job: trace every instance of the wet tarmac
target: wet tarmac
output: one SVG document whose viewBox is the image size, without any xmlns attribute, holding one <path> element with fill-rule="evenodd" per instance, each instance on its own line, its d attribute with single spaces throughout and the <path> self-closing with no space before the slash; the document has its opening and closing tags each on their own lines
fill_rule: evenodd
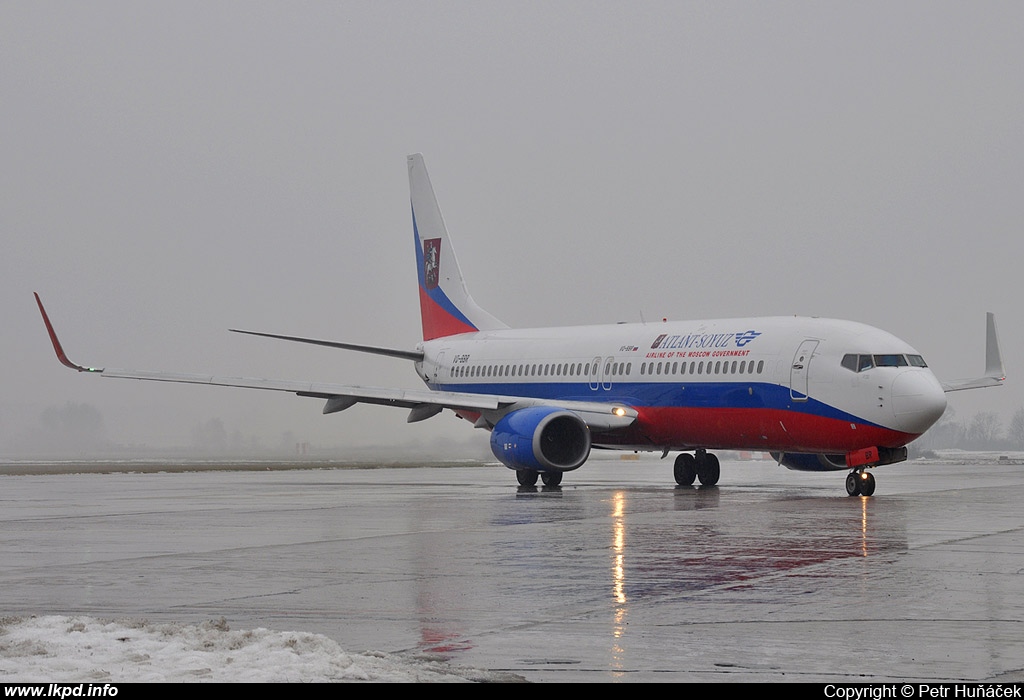
<svg viewBox="0 0 1024 700">
<path fill-rule="evenodd" d="M 911 463 L 877 469 L 878 489 L 874 498 L 846 497 L 841 473 L 792 473 L 770 462 L 723 462 L 721 485 L 708 489 L 680 488 L 671 483 L 671 461 L 592 460 L 554 489 L 516 487 L 514 473 L 500 466 L 407 468 L 0 475 L 0 615 L 71 614 L 193 623 L 224 617 L 231 626 L 322 632 L 350 651 L 379 650 L 447 659 L 456 664 L 510 672 L 532 681 L 1021 681 L 1024 670 L 1024 466 L 1010 463 Z"/>
</svg>

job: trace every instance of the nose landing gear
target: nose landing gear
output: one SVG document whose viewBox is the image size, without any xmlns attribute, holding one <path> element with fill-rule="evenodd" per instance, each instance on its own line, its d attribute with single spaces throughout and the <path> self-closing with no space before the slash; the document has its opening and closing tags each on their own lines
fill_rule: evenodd
<svg viewBox="0 0 1024 700">
<path fill-rule="evenodd" d="M 872 496 L 875 491 L 875 478 L 866 470 L 870 467 L 897 463 L 907 460 L 907 450 L 905 446 L 896 448 L 884 447 L 871 447 L 859 449 L 846 454 L 846 465 L 852 469 L 846 479 L 846 489 L 849 496 Z"/>
<path fill-rule="evenodd" d="M 872 474 L 863 469 L 855 469 L 849 473 L 846 479 L 846 489 L 849 496 L 863 496 L 868 497 L 872 496 L 875 490 L 875 480 Z"/>
</svg>

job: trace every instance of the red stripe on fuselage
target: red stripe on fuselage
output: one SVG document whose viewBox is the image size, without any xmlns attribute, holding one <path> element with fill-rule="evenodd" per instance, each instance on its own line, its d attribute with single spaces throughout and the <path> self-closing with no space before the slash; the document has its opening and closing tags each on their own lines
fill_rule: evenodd
<svg viewBox="0 0 1024 700">
<path fill-rule="evenodd" d="M 766 408 L 676 408 L 638 407 L 638 420 L 632 427 L 620 433 L 594 435 L 594 443 L 609 445 L 649 445 L 667 447 L 698 447 L 722 449 L 776 450 L 780 451 L 842 453 L 870 446 L 902 447 L 919 436 L 886 428 L 813 415 Z"/>
<path fill-rule="evenodd" d="M 419 291 L 423 337 L 425 341 L 448 336 L 477 331 L 477 329 L 454 317 L 439 305 L 420 286 Z"/>
</svg>

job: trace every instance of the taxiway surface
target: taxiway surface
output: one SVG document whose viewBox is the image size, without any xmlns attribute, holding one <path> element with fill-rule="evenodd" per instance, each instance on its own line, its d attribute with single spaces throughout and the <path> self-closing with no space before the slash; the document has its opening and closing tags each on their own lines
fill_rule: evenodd
<svg viewBox="0 0 1024 700">
<path fill-rule="evenodd" d="M 370 649 L 442 657 L 456 664 L 508 671 L 535 681 L 1015 681 L 1024 675 L 1024 466 L 1006 463 L 960 464 L 913 463 L 877 469 L 878 490 L 873 498 L 846 497 L 841 473 L 792 473 L 769 462 L 723 462 L 721 484 L 712 488 L 679 488 L 672 483 L 671 461 L 593 459 L 557 488 L 517 488 L 514 473 L 500 466 L 0 476 L 0 610 L 4 615 L 85 614 L 102 618 L 141 617 L 155 621 L 197 622 L 224 617 L 231 626 L 322 632 L 353 652 Z"/>
</svg>

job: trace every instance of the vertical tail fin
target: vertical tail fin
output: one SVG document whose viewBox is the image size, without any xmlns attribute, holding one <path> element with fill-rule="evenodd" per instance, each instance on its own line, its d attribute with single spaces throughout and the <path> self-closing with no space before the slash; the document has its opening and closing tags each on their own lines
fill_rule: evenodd
<svg viewBox="0 0 1024 700">
<path fill-rule="evenodd" d="M 408 156 L 409 175 L 423 337 L 427 340 L 468 332 L 506 328 L 507 326 L 477 305 L 469 294 L 424 164 L 421 153 Z"/>
</svg>

